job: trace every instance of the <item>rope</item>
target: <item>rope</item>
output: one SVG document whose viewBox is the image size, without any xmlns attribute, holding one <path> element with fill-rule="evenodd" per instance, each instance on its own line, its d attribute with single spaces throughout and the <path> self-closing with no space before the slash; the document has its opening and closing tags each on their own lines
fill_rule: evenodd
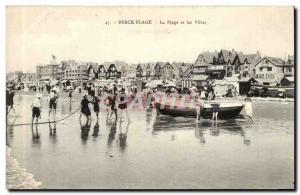
<svg viewBox="0 0 300 195">
<path fill-rule="evenodd" d="M 35 123 L 36 124 L 41 124 L 54 123 L 62 121 L 70 117 L 76 113 L 81 107 L 81 106 L 79 107 L 73 112 L 69 115 L 63 118 L 56 120 L 52 121 L 48 121 Z M 10 126 L 21 126 L 26 125 L 30 125 L 33 123 L 19 123 L 21 124 L 17 124 L 7 125 Z"/>
</svg>

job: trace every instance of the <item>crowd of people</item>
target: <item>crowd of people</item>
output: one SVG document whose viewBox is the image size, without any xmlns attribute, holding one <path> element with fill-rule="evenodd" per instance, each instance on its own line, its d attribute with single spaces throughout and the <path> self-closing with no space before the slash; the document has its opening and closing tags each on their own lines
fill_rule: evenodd
<svg viewBox="0 0 300 195">
<path fill-rule="evenodd" d="M 107 120 L 111 120 L 114 117 L 116 121 L 122 121 L 123 116 L 125 115 L 128 122 L 131 122 L 128 110 L 129 99 L 134 99 L 138 92 L 137 87 L 135 86 L 125 86 L 114 84 L 109 84 L 105 86 L 98 86 L 92 83 L 90 83 L 83 87 L 79 86 L 77 88 L 77 92 L 82 95 L 80 102 L 80 113 L 79 120 L 82 120 L 83 115 L 88 121 L 92 119 L 91 107 L 97 119 L 99 118 L 100 107 L 99 103 L 103 103 L 107 112 Z M 202 103 L 205 101 L 215 100 L 216 96 L 214 88 L 214 83 L 210 82 L 206 87 L 199 87 L 194 84 L 187 90 L 183 90 L 181 86 L 177 87 L 176 86 L 160 87 L 145 87 L 142 92 L 147 98 L 150 97 L 150 100 L 157 95 L 164 95 L 174 97 L 180 97 L 184 94 L 189 96 L 191 100 L 196 100 L 197 104 L 196 103 L 197 116 L 196 121 L 200 120 Z M 51 121 L 55 121 L 56 112 L 60 91 L 65 91 L 68 95 L 71 105 L 73 94 L 76 88 L 73 86 L 61 86 L 58 84 L 52 86 L 48 85 L 37 88 L 37 93 L 31 105 L 32 109 L 32 125 L 35 119 L 36 124 L 41 117 L 42 104 L 40 99 L 44 96 L 40 92 L 47 92 L 48 96 L 47 98 L 49 103 L 48 120 Z M 7 98 L 7 114 L 12 110 L 15 112 L 13 104 L 14 92 L 13 88 L 8 87 L 6 92 Z M 220 105 L 216 103 L 212 103 L 212 119 L 216 121 L 218 120 L 218 113 L 220 110 Z M 53 117 L 51 118 L 51 113 Z"/>
</svg>

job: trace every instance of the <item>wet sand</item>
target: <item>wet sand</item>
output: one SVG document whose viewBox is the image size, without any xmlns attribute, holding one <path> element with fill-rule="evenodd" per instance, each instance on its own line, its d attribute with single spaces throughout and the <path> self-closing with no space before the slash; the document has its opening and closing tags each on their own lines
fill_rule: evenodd
<svg viewBox="0 0 300 195">
<path fill-rule="evenodd" d="M 36 126 L 22 126 L 8 127 L 8 143 L 12 150 L 12 154 L 24 169 L 33 174 L 36 180 L 42 183 L 40 188 L 47 189 L 117 189 L 121 188 L 136 189 L 176 189 L 180 188 L 189 189 L 285 189 L 294 187 L 294 103 L 284 104 L 280 102 L 267 102 L 253 101 L 254 125 L 241 116 L 237 120 L 219 121 L 218 125 L 208 120 L 202 120 L 197 126 L 194 119 L 176 118 L 165 116 L 156 117 L 155 109 L 135 110 L 129 112 L 132 122 L 128 125 L 126 120 L 120 125 L 110 121 L 106 121 L 106 110 L 101 111 L 98 126 L 94 115 L 90 126 L 80 126 L 78 112 L 62 122 L 54 124 L 44 124 Z M 27 95 L 16 95 L 15 99 L 17 112 L 19 116 L 15 117 L 13 113 L 8 119 L 9 124 L 14 124 L 30 122 L 31 115 L 30 106 L 33 96 Z M 78 100 L 70 104 L 67 98 L 61 98 L 58 106 L 57 119 L 66 116 L 76 110 L 79 105 Z M 45 101 L 42 113 L 42 121 L 46 120 L 48 112 L 47 104 Z"/>
</svg>

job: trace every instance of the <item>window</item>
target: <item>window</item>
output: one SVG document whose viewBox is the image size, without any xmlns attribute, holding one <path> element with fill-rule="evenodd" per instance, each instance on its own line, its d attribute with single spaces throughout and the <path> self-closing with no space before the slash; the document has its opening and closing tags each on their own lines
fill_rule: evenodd
<svg viewBox="0 0 300 195">
<path fill-rule="evenodd" d="M 261 67 L 258 69 L 261 71 L 264 69 Z"/>
<path fill-rule="evenodd" d="M 267 71 L 272 71 L 272 67 L 267 67 Z"/>
</svg>

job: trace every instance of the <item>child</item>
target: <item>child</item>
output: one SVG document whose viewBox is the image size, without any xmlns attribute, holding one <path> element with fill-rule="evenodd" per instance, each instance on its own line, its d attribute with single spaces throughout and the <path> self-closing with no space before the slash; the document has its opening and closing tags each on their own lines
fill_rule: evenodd
<svg viewBox="0 0 300 195">
<path fill-rule="evenodd" d="M 49 103 L 49 117 L 48 117 L 50 120 L 50 115 L 52 111 L 53 108 L 54 110 L 54 121 L 55 119 L 56 109 L 57 107 L 58 95 L 56 90 L 54 89 L 52 89 L 48 97 Z"/>
<path fill-rule="evenodd" d="M 72 94 L 73 90 L 71 88 L 69 91 L 69 96 L 68 94 L 70 101 L 71 104 L 72 98 Z"/>
<path fill-rule="evenodd" d="M 212 115 L 212 120 L 216 119 L 214 120 L 217 122 L 218 117 L 218 113 L 220 109 L 220 105 L 218 104 L 211 104 L 212 108 L 213 116 Z"/>
<path fill-rule="evenodd" d="M 32 106 L 32 125 L 35 117 L 36 119 L 36 125 L 38 122 L 38 118 L 41 118 L 41 102 L 40 98 L 41 98 L 40 94 L 36 94 L 35 98 L 32 103 L 31 108 Z"/>
</svg>

